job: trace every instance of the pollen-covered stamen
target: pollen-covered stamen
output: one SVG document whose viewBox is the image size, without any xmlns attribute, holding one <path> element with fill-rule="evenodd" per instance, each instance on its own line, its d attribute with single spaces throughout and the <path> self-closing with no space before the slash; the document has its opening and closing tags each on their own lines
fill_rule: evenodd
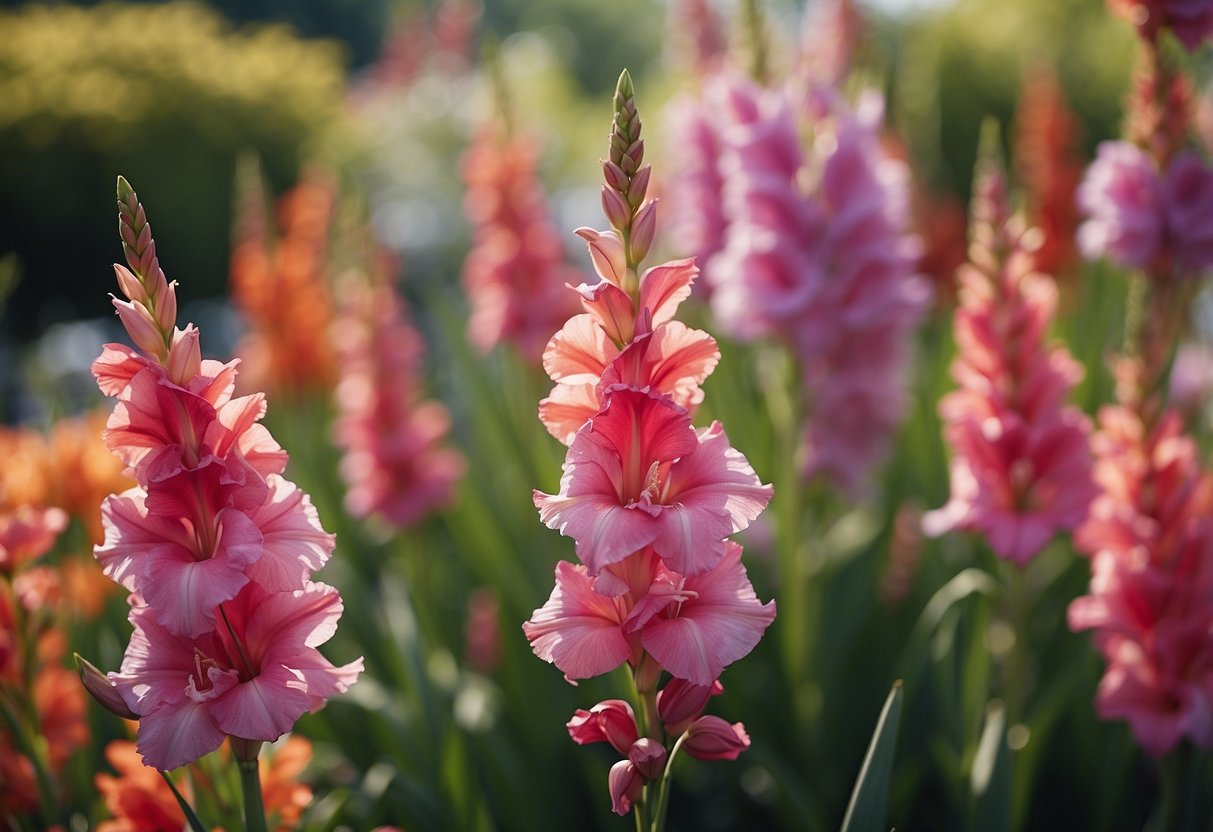
<svg viewBox="0 0 1213 832">
<path fill-rule="evenodd" d="M 194 669 L 191 677 L 194 689 L 200 693 L 209 691 L 214 687 L 209 675 L 209 668 L 221 666 L 216 660 L 208 656 L 198 647 L 194 647 Z"/>
</svg>

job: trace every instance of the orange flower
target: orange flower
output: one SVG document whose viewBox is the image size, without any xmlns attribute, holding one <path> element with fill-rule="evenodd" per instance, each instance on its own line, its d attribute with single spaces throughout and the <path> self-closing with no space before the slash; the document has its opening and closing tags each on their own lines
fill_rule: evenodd
<svg viewBox="0 0 1213 832">
<path fill-rule="evenodd" d="M 103 409 L 95 409 L 79 417 L 59 420 L 53 425 L 46 442 L 47 468 L 51 483 L 46 504 L 59 507 L 83 522 L 93 543 L 100 543 L 104 538 L 99 505 L 109 493 L 120 492 L 133 485 L 133 481 L 123 474 L 123 464 L 108 451 L 101 437 L 109 414 Z"/>
<path fill-rule="evenodd" d="M 336 379 L 336 366 L 328 345 L 327 333 L 332 317 L 331 296 L 325 281 L 330 220 L 335 199 L 335 186 L 328 176 L 314 171 L 277 201 L 277 233 L 267 230 L 259 178 L 242 202 L 230 270 L 230 284 L 235 302 L 250 328 L 236 350 L 243 360 L 240 381 L 250 389 L 276 389 L 289 392 L 325 388 Z"/>
<path fill-rule="evenodd" d="M 105 751 L 106 759 L 117 772 L 117 776 L 99 772 L 93 779 L 113 819 L 98 824 L 97 832 L 158 832 L 162 830 L 177 830 L 185 828 L 185 817 L 170 789 L 156 770 L 143 764 L 133 742 L 119 739 L 108 744 Z"/>
<path fill-rule="evenodd" d="M 259 764 L 264 806 L 276 832 L 288 832 L 296 827 L 303 811 L 312 801 L 312 789 L 298 781 L 299 776 L 312 758 L 312 745 L 306 738 L 292 734 L 267 757 L 262 755 Z"/>
</svg>

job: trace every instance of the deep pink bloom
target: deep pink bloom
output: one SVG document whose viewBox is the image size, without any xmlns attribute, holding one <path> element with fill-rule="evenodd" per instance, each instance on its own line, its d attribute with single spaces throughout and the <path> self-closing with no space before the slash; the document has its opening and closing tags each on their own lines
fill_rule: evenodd
<svg viewBox="0 0 1213 832">
<path fill-rule="evenodd" d="M 1112 9 L 1135 25 L 1142 36 L 1150 40 L 1157 38 L 1159 31 L 1164 27 L 1170 29 L 1187 50 L 1194 51 L 1207 39 L 1213 35 L 1213 7 L 1205 0 L 1108 0 Z"/>
<path fill-rule="evenodd" d="M 624 385 L 607 389 L 602 411 L 579 430 L 569 449 L 558 495 L 535 492 L 535 503 L 545 524 L 576 540 L 577 555 L 593 574 L 650 544 L 672 569 L 691 576 L 714 568 L 724 555 L 726 537 L 743 529 L 759 515 L 771 498 L 772 488 L 761 483 L 744 456 L 731 447 L 720 423 L 695 431 L 686 409 L 649 391 Z"/>
<path fill-rule="evenodd" d="M 1106 257 L 1121 267 L 1144 267 L 1156 256 L 1163 241 L 1164 222 L 1163 215 L 1164 196 L 1159 175 L 1153 161 L 1142 149 L 1126 141 L 1106 141 L 1099 145 L 1096 158 L 1089 167 L 1077 192 L 1080 209 L 1088 218 L 1078 229 L 1078 243 L 1087 259 Z"/>
<path fill-rule="evenodd" d="M 740 561 L 742 547 L 730 542 L 727 555 L 712 571 L 690 578 L 669 570 L 651 551 L 641 551 L 617 568 L 625 588 L 613 597 L 600 591 L 583 566 L 560 562 L 556 568 L 556 586 L 547 602 L 523 627 L 536 655 L 555 664 L 572 680 L 606 673 L 645 650 L 674 676 L 698 685 L 711 686 L 726 666 L 750 653 L 775 616 L 775 602 L 760 603 Z"/>
<path fill-rule="evenodd" d="M 1213 170 L 1198 156 L 1190 151 L 1178 154 L 1168 165 L 1162 184 L 1163 201 L 1165 205 L 1168 248 L 1181 268 L 1187 270 L 1201 270 L 1213 265 Z"/>
<path fill-rule="evenodd" d="M 923 517 L 924 531 L 935 536 L 957 528 L 980 532 L 997 555 L 1024 566 L 1059 532 L 1071 531 L 1084 520 L 1095 491 L 1088 448 L 1089 420 L 1077 407 L 1063 403 L 1083 371 L 1063 347 L 1050 347 L 1045 339 L 1056 309 L 1057 291 L 1052 278 L 1032 271 L 1032 259 L 1012 221 L 1002 169 L 979 170 L 974 189 L 973 261 L 961 270 L 960 306 L 955 315 L 957 355 L 951 370 L 960 387 L 943 398 L 939 407 L 951 452 L 951 498 L 946 506 Z"/>
<path fill-rule="evenodd" d="M 607 742 L 621 754 L 626 755 L 639 736 L 632 707 L 624 700 L 610 699 L 596 704 L 589 710 L 578 709 L 566 726 L 572 739 L 580 745 L 602 742 Z"/>
<path fill-rule="evenodd" d="M 1101 491 L 1075 538 L 1076 546 L 1093 559 L 1089 594 L 1073 601 L 1068 614 L 1071 630 L 1093 629 L 1095 643 L 1108 663 L 1095 703 L 1103 718 L 1126 720 L 1140 744 L 1153 755 L 1161 757 L 1185 737 L 1203 748 L 1213 747 L 1213 569 L 1213 479 L 1199 466 L 1195 444 L 1182 433 L 1182 421 L 1175 411 L 1166 412 L 1151 431 L 1146 429 L 1139 416 L 1123 406 L 1107 406 L 1100 414 L 1101 432 L 1095 437 L 1096 475 Z"/>
<path fill-rule="evenodd" d="M 439 402 L 421 399 L 420 369 L 422 340 L 405 318 L 404 304 L 390 284 L 352 281 L 337 295 L 341 310 L 333 332 L 343 373 L 334 395 L 338 411 L 333 430 L 336 443 L 345 451 L 340 470 L 348 488 L 345 501 L 347 509 L 354 517 L 377 516 L 398 528 L 411 525 L 433 510 L 451 502 L 455 485 L 465 468 L 462 456 L 442 444 L 451 426 L 447 411 Z"/>
<path fill-rule="evenodd" d="M 216 749 L 227 735 L 253 740 L 273 741 L 288 731 L 303 714 L 321 707 L 328 698 L 349 688 L 363 668 L 361 658 L 340 668 L 332 665 L 315 649 L 334 635 L 343 604 L 335 588 L 310 582 L 302 591 L 271 594 L 249 583 L 236 598 L 226 604 L 211 630 L 191 639 L 177 636 L 157 624 L 147 606 L 134 606 L 130 615 L 134 630 L 120 672 L 110 675 L 128 707 L 139 716 L 138 748 L 146 764 L 162 770 L 176 768 Z"/>
<path fill-rule="evenodd" d="M 677 736 L 683 732 L 690 723 L 701 715 L 711 697 L 723 693 L 723 687 L 718 680 L 709 685 L 698 685 L 676 677 L 666 684 L 657 696 L 658 712 L 668 734 Z"/>
<path fill-rule="evenodd" d="M 608 776 L 608 785 L 612 803 L 612 811 L 621 816 L 626 815 L 630 810 L 633 803 L 639 798 L 646 781 L 630 758 L 616 762 L 612 767 Z"/>
<path fill-rule="evenodd" d="M 736 760 L 738 756 L 750 746 L 750 739 L 741 722 L 731 724 L 720 717 L 709 715 L 700 717 L 687 730 L 687 737 L 683 744 L 683 749 L 692 756 L 702 760 Z"/>
</svg>

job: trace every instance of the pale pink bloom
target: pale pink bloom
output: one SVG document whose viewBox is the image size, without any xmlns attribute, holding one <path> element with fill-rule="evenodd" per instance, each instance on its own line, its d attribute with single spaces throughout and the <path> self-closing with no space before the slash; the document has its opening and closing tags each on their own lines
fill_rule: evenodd
<svg viewBox="0 0 1213 832">
<path fill-rule="evenodd" d="M 678 149 L 670 155 L 671 171 L 667 191 L 670 218 L 667 232 L 670 243 L 676 251 L 693 256 L 702 265 L 723 248 L 728 222 L 723 205 L 724 179 L 718 165 L 721 149 L 721 141 L 715 119 L 719 118 L 719 111 L 714 109 L 715 97 L 719 96 L 721 85 L 717 83 L 708 87 L 702 100 L 685 96 L 677 98 L 669 105 L 665 118 L 669 125 L 670 147 Z"/>
<path fill-rule="evenodd" d="M 173 769 L 217 749 L 227 735 L 253 740 L 273 741 L 288 731 L 303 714 L 320 708 L 329 697 L 347 690 L 362 670 L 362 659 L 340 667 L 332 666 L 316 648 L 334 635 L 343 604 L 334 588 L 311 582 L 303 590 L 271 594 L 252 583 L 223 607 L 223 621 L 211 630 L 191 639 L 174 635 L 157 624 L 146 606 L 136 606 L 129 616 L 135 628 L 119 673 L 110 674 L 129 709 L 140 716 L 137 746 L 147 765 L 163 770 Z"/>
<path fill-rule="evenodd" d="M 1175 410 L 1164 413 L 1154 428 L 1147 431 L 1139 416 L 1122 406 L 1109 406 L 1100 413 L 1101 432 L 1095 436 L 1096 476 L 1102 490 L 1074 539 L 1078 548 L 1093 559 L 1089 594 L 1074 600 L 1068 613 L 1071 630 L 1093 629 L 1093 640 L 1108 664 L 1097 694 L 1096 707 L 1104 719 L 1126 719 L 1140 744 L 1155 757 L 1166 753 L 1185 737 L 1204 749 L 1213 746 L 1213 588 L 1213 479 L 1198 465 L 1195 443 L 1182 434 L 1182 422 Z"/>
<path fill-rule="evenodd" d="M 523 627 L 536 655 L 554 664 L 572 680 L 605 674 L 646 651 L 674 676 L 702 686 L 712 686 L 726 666 L 750 653 L 776 615 L 774 602 L 760 603 L 740 562 L 741 547 L 729 541 L 727 555 L 713 570 L 692 578 L 672 571 L 648 550 L 636 553 L 626 564 L 626 589 L 613 597 L 600 592 L 584 566 L 560 562 L 556 568 L 556 586 L 547 602 Z"/>
<path fill-rule="evenodd" d="M 951 496 L 946 506 L 923 517 L 923 529 L 933 537 L 957 528 L 981 533 L 997 555 L 1024 566 L 1058 533 L 1071 531 L 1084 520 L 1095 492 L 1088 447 L 1089 421 L 1079 409 L 1063 401 L 1082 376 L 1082 368 L 1063 347 L 1050 347 L 1045 340 L 1056 309 L 1057 291 L 1052 278 L 1032 271 L 1032 257 L 1010 215 L 1003 171 L 979 170 L 974 189 L 973 261 L 960 270 L 960 307 L 955 314 L 956 357 L 951 370 L 960 387 L 943 398 L 939 407 L 951 453 Z"/>
<path fill-rule="evenodd" d="M 1077 191 L 1078 205 L 1087 218 L 1078 231 L 1079 248 L 1088 259 L 1105 257 L 1121 267 L 1144 267 L 1157 255 L 1163 242 L 1164 224 L 1164 199 L 1160 177 L 1153 161 L 1144 150 L 1126 141 L 1102 142 Z"/>
<path fill-rule="evenodd" d="M 30 506 L 22 506 L 10 511 L 0 513 L 0 573 L 12 574 L 25 563 L 47 552 L 54 544 L 60 533 L 66 528 L 69 518 L 66 512 L 58 508 L 37 508 Z"/>
<path fill-rule="evenodd" d="M 711 569 L 725 556 L 725 538 L 747 527 L 763 510 L 773 494 L 770 485 L 763 485 L 743 455 L 731 447 L 720 423 L 701 430 L 693 429 L 686 409 L 648 390 L 616 385 L 605 392 L 603 410 L 579 430 L 569 449 L 559 492 L 554 496 L 535 491 L 535 504 L 545 525 L 575 539 L 577 555 L 593 574 L 649 545 L 676 571 L 693 576 Z"/>
<path fill-rule="evenodd" d="M 404 304 L 389 283 L 369 284 L 350 282 L 338 296 L 342 310 L 333 331 L 343 369 L 342 378 L 335 391 L 338 414 L 333 429 L 336 442 L 344 451 L 340 469 L 347 486 L 346 507 L 356 518 L 375 515 L 397 527 L 412 525 L 430 511 L 449 503 L 454 495 L 454 488 L 465 467 L 462 456 L 441 444 L 451 428 L 448 413 L 439 402 L 422 400 L 419 375 L 422 341 L 405 317 Z"/>
<path fill-rule="evenodd" d="M 1168 249 L 1182 269 L 1198 271 L 1213 265 L 1213 170 L 1195 153 L 1185 151 L 1173 158 L 1168 166 L 1162 182 L 1163 201 L 1165 205 Z"/>
<path fill-rule="evenodd" d="M 504 341 L 515 345 L 523 357 L 535 362 L 551 332 L 575 310 L 575 302 L 562 287 L 580 282 L 579 274 L 564 262 L 564 248 L 551 222 L 545 196 L 535 170 L 537 146 L 533 141 L 503 138 L 488 128 L 479 130 L 460 166 L 467 188 L 463 207 L 474 228 L 474 244 L 463 265 L 463 283 L 472 307 L 467 334 L 474 345 L 485 353 Z"/>
</svg>

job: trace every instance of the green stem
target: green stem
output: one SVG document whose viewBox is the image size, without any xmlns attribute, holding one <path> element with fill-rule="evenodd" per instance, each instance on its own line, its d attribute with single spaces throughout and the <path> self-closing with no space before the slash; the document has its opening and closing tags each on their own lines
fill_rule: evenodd
<svg viewBox="0 0 1213 832">
<path fill-rule="evenodd" d="M 668 803 L 669 787 L 673 763 L 688 733 L 684 732 L 674 744 L 667 758 L 666 764 L 659 782 L 652 822 L 652 832 L 660 832 L 664 829 Z"/>
<path fill-rule="evenodd" d="M 246 832 L 268 832 L 259 775 L 258 760 L 238 760 L 237 764 L 239 769 L 244 803 L 245 827 Z"/>
<path fill-rule="evenodd" d="M 160 771 L 159 773 L 172 792 L 187 821 L 192 832 L 208 832 L 207 828 L 198 816 L 192 807 L 179 791 L 166 772 Z"/>
<path fill-rule="evenodd" d="M 1010 571 L 1008 597 L 1014 639 L 1009 659 L 1006 695 L 1008 726 L 1014 726 L 1022 722 L 1025 716 L 1028 668 L 1030 655 L 1030 646 L 1028 642 L 1029 604 L 1026 568 L 1008 562 L 1007 567 Z"/>
<path fill-rule="evenodd" d="M 46 762 L 45 742 L 35 728 L 31 729 L 21 717 L 19 707 L 4 695 L 0 700 L 0 714 L 12 737 L 16 740 L 18 749 L 29 761 L 34 770 L 38 793 L 39 809 L 43 822 L 51 824 L 57 819 L 57 810 L 56 789 Z"/>
</svg>

